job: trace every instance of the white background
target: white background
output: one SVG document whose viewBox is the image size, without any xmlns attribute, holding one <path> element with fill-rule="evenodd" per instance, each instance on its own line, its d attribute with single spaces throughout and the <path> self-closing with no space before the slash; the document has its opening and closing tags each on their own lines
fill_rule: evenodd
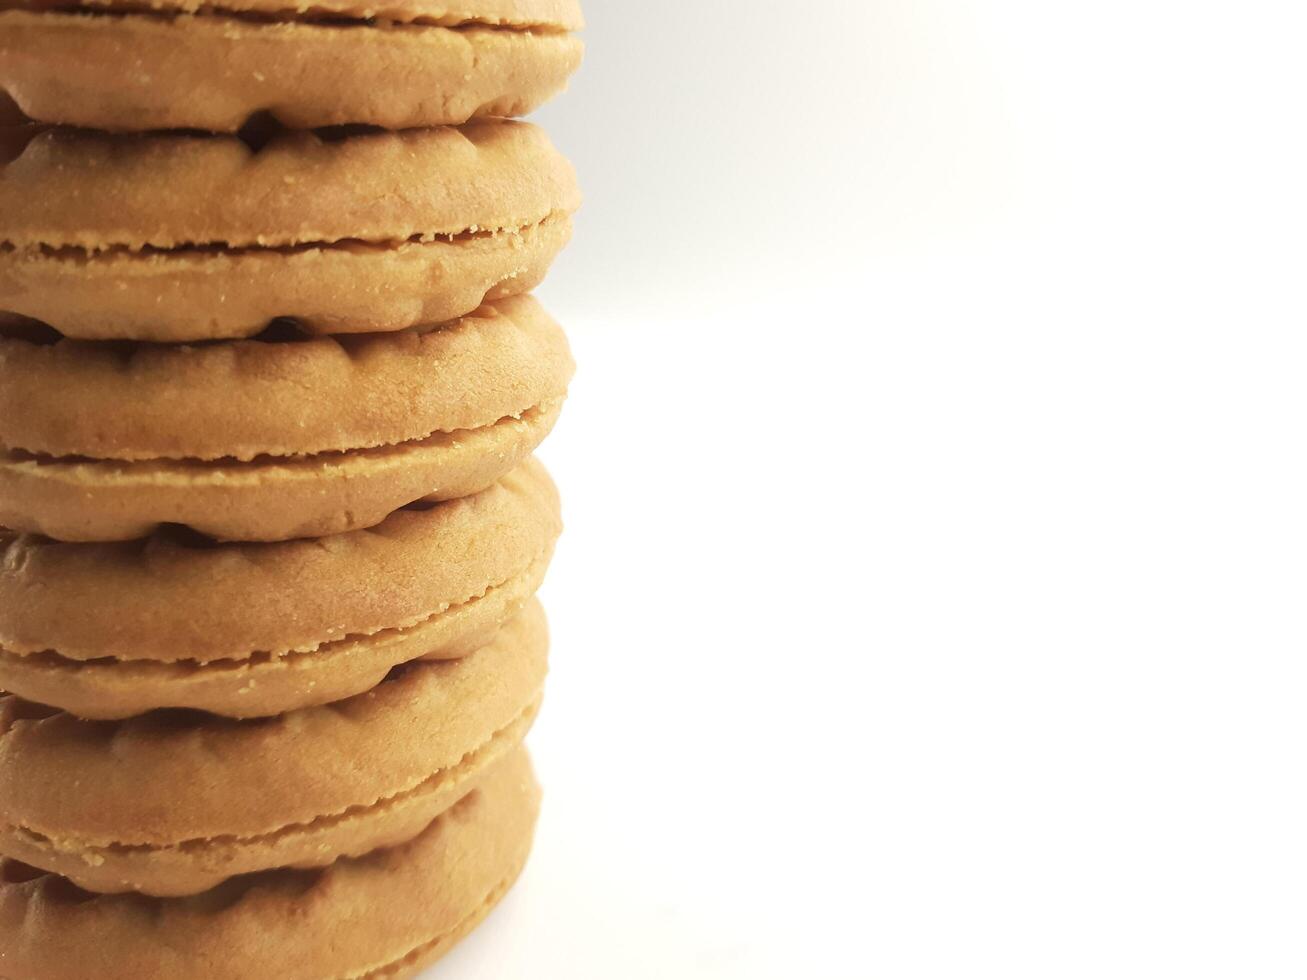
<svg viewBox="0 0 1307 980">
<path fill-rule="evenodd" d="M 581 369 L 564 420 L 543 453 L 563 488 L 569 528 L 545 593 L 555 638 L 550 694 L 532 742 L 547 795 L 536 855 L 518 891 L 437 973 L 443 977 L 638 980 L 642 978 L 1300 978 L 1307 974 L 1307 629 L 1307 367 L 1303 291 L 1307 234 L 1304 17 L 1301 3 L 984 0 L 711 0 L 680 4 L 590 0 L 589 57 L 571 92 L 537 117 L 576 161 L 588 195 L 576 238 L 541 295 L 570 330 Z"/>
</svg>

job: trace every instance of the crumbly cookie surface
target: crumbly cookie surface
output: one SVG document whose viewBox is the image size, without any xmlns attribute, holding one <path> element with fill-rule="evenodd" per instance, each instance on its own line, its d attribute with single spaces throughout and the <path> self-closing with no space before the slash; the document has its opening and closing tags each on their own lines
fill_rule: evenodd
<svg viewBox="0 0 1307 980">
<path fill-rule="evenodd" d="M 574 368 L 563 331 L 532 297 L 518 297 L 490 304 L 453 323 L 423 331 L 307 339 L 288 323 L 282 338 L 195 346 L 109 345 L 64 340 L 49 345 L 0 335 L 0 447 L 48 457 L 75 456 L 124 462 L 158 459 L 249 462 L 260 456 L 278 457 L 376 448 L 424 439 L 434 433 L 479 429 L 563 398 Z"/>
<path fill-rule="evenodd" d="M 581 61 L 583 44 L 563 23 L 511 23 L 513 16 L 483 18 L 407 4 L 391 6 L 385 15 L 344 4 L 298 11 L 268 6 L 203 7 L 197 12 L 123 5 L 59 9 L 16 7 L 0 10 L 0 87 L 27 117 L 40 122 L 116 131 L 178 129 L 235 132 L 259 115 L 268 115 L 295 129 L 360 123 L 396 129 L 463 123 L 473 118 L 523 116 L 561 91 Z"/>
<path fill-rule="evenodd" d="M 238 980 L 273 976 L 406 977 L 438 957 L 479 922 L 515 880 L 529 852 L 541 795 L 525 752 L 519 749 L 494 769 L 480 785 L 408 843 L 337 862 L 321 870 L 283 870 L 248 876 L 191 898 L 104 896 L 87 901 L 87 894 L 64 880 L 11 861 L 0 864 L 0 969 L 18 976 L 38 976 L 48 980 L 86 980 L 86 964 L 96 964 L 96 976 L 105 980 L 167 980 L 194 975 L 195 963 L 205 963 L 207 980 Z"/>
<path fill-rule="evenodd" d="M 236 722 L 203 716 L 145 716 L 112 724 L 88 722 L 9 697 L 0 699 L 0 854 L 64 876 L 93 891 L 180 895 L 202 892 L 233 876 L 282 866 L 316 866 L 407 840 L 466 792 L 522 740 L 538 708 L 545 673 L 547 633 L 540 605 L 533 601 L 484 648 L 460 660 L 414 663 L 369 691 L 346 700 L 256 721 Z"/>
<path fill-rule="evenodd" d="M 562 528 L 557 491 L 542 465 L 531 460 L 481 493 L 446 503 L 400 510 L 375 527 L 316 540 L 220 545 L 182 533 L 165 532 L 139 541 L 93 545 L 64 543 L 31 536 L 0 537 L 0 647 L 17 655 L 52 651 L 72 660 L 113 659 L 204 663 L 312 652 L 327 644 L 416 624 L 519 573 L 549 549 Z"/>
</svg>

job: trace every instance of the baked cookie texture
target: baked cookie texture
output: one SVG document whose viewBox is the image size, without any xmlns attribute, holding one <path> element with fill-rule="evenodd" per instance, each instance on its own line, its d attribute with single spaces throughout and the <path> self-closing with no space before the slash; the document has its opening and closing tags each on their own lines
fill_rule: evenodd
<svg viewBox="0 0 1307 980">
<path fill-rule="evenodd" d="M 313 540 L 221 546 L 183 534 L 162 533 L 141 541 L 103 545 L 67 544 L 27 535 L 0 539 L 0 689 L 92 719 L 120 719 L 158 708 L 192 708 L 236 718 L 258 717 L 337 700 L 368 690 L 397 665 L 416 660 L 460 657 L 483 643 L 537 590 L 561 527 L 557 492 L 542 466 L 533 460 L 476 495 L 428 507 L 399 510 L 374 528 Z"/>
<path fill-rule="evenodd" d="M 478 429 L 562 399 L 575 368 L 562 330 L 532 296 L 498 301 L 441 327 L 387 334 L 305 338 L 290 327 L 284 337 L 193 346 L 107 345 L 67 340 L 45 343 L 0 335 L 0 445 L 31 454 L 136 461 L 175 459 L 252 461 L 258 457 L 338 452 L 395 445 L 424 439 L 432 433 Z"/>
<path fill-rule="evenodd" d="M 497 302 L 440 329 L 355 337 L 246 341 L 194 347 L 114 346 L 68 341 L 45 344 L 14 336 L 0 338 L 0 523 L 15 531 L 45 534 L 64 541 L 114 541 L 141 538 L 163 524 L 180 524 L 221 540 L 272 541 L 333 534 L 378 524 L 395 510 L 418 500 L 450 500 L 479 492 L 520 463 L 544 440 L 559 416 L 574 367 L 563 332 L 532 298 L 520 297 Z"/>
<path fill-rule="evenodd" d="M 163 14 L 197 13 L 207 10 L 268 16 L 314 16 L 318 18 L 373 19 L 398 23 L 414 22 L 454 27 L 471 24 L 567 31 L 578 31 L 585 25 L 582 12 L 576 0 L 462 0 L 453 4 L 423 0 L 384 0 L 362 3 L 356 0 L 185 0 L 82 0 L 73 5 L 91 12 L 102 11 L 156 12 Z M 25 0 L 5 3 L 2 9 L 65 10 L 71 6 L 66 0 Z"/>
<path fill-rule="evenodd" d="M 526 293 L 537 285 L 571 234 L 571 216 L 581 204 L 574 171 L 539 128 L 526 123 L 487 119 L 463 127 L 325 137 L 305 132 L 279 132 L 256 148 L 235 137 L 172 134 L 120 137 L 74 131 L 19 128 L 0 149 L 0 288 L 0 320 L 13 332 L 31 318 L 68 338 L 179 342 L 256 336 L 278 318 L 293 318 L 299 330 L 312 334 L 383 332 L 452 321 L 484 303 Z"/>
<path fill-rule="evenodd" d="M 462 126 L 393 133 L 369 132 L 333 138 L 302 132 L 282 133 L 257 150 L 236 137 L 171 134 L 119 137 L 54 129 L 35 132 L 5 168 L 0 186 L 6 241 L 14 245 L 74 246 L 94 250 L 114 247 L 163 249 L 198 244 L 277 247 L 346 240 L 389 242 L 475 231 L 520 228 L 577 205 L 574 173 L 538 127 L 521 121 L 485 120 Z"/>
<path fill-rule="evenodd" d="M 451 7 L 418 3 L 380 3 L 376 8 L 349 2 L 303 5 L 259 2 L 152 4 L 111 2 L 61 5 L 10 3 L 0 13 L 0 88 L 32 120 L 113 131 L 188 128 L 232 133 L 262 112 L 295 129 L 359 123 L 395 129 L 462 123 L 477 117 L 524 115 L 561 91 L 581 61 L 582 43 L 571 31 L 581 26 L 580 10 L 572 3 L 483 3 L 472 0 Z"/>
<path fill-rule="evenodd" d="M 345 858 L 321 870 L 277 870 L 235 879 L 194 897 L 152 898 L 136 894 L 93 896 L 65 880 L 10 860 L 0 865 L 0 975 L 45 980 L 166 980 L 202 976 L 209 980 L 248 980 L 254 976 L 303 979 L 411 977 L 440 956 L 478 924 L 518 877 L 530 847 L 541 795 L 524 750 L 517 750 L 483 779 L 478 788 L 443 813 L 410 842 L 356 858 Z"/>
<path fill-rule="evenodd" d="M 11 980 L 208 980 L 413 977 L 476 927 L 517 879 L 531 847 L 540 796 L 523 743 L 541 707 L 550 640 L 538 590 L 562 528 L 558 492 L 533 453 L 558 420 L 575 368 L 565 333 L 531 295 L 571 236 L 580 198 L 573 169 L 538 127 L 514 120 L 563 89 L 582 56 L 577 0 L 0 0 L 0 978 Z"/>
<path fill-rule="evenodd" d="M 409 664 L 366 693 L 328 705 L 291 711 L 274 718 L 240 722 L 191 714 L 152 714 L 110 725 L 85 721 L 11 697 L 0 699 L 0 852 L 100 893 L 130 891 L 167 896 L 199 893 L 233 876 L 279 867 L 313 867 L 408 840 L 461 797 L 522 740 L 540 703 L 548 642 L 542 610 L 534 600 L 485 647 L 459 660 Z"/>
</svg>

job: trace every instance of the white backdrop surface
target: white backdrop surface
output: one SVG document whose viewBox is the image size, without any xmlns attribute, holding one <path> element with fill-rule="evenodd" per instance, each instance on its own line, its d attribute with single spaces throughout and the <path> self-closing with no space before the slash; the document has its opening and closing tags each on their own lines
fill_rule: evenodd
<svg viewBox="0 0 1307 980">
<path fill-rule="evenodd" d="M 542 454 L 563 488 L 568 529 L 544 595 L 555 633 L 549 696 L 532 742 L 547 798 L 535 855 L 519 889 L 434 976 L 556 980 L 839 978 L 1301 978 L 1307 971 L 1307 834 L 1304 587 L 1307 583 L 1306 353 L 1303 288 L 1307 213 L 1302 5 L 1108 0 L 1090 7 L 1037 0 L 819 0 L 803 5 L 733 0 L 677 5 L 591 0 L 588 61 L 569 94 L 537 117 L 576 161 L 588 194 L 577 237 L 540 295 L 570 330 L 581 369 L 566 414 Z"/>
</svg>

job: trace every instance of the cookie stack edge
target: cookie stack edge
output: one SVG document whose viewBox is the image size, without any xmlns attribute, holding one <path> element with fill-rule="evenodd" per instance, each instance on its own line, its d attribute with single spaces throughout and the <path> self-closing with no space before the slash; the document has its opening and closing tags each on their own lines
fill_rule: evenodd
<svg viewBox="0 0 1307 980">
<path fill-rule="evenodd" d="M 478 925 L 518 877 L 530 850 L 540 793 L 522 742 L 541 707 L 549 644 L 544 612 L 535 598 L 562 528 L 557 488 L 532 454 L 558 420 L 574 367 L 563 330 L 530 294 L 568 239 L 580 200 L 573 170 L 537 126 L 514 120 L 561 90 L 581 59 L 580 11 L 574 0 L 405 0 L 366 7 L 351 0 L 30 3 L 0 9 L 0 976 L 7 980 L 412 977 Z"/>
</svg>

